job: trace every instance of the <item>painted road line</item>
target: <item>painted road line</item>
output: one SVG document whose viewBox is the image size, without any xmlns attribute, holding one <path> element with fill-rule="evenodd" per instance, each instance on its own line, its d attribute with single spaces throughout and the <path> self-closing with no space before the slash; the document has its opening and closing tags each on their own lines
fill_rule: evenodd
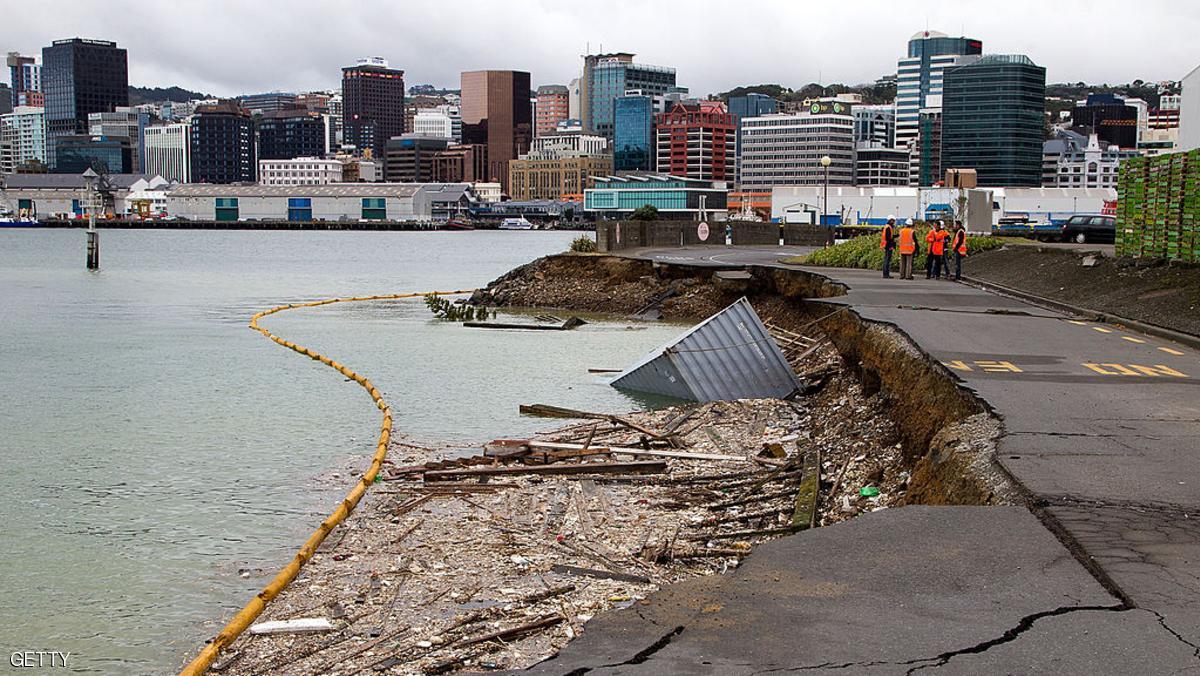
<svg viewBox="0 0 1200 676">
<path fill-rule="evenodd" d="M 1141 339 L 1130 336 L 1121 336 L 1124 340 L 1135 343 L 1142 344 L 1146 343 L 1146 341 Z"/>
<path fill-rule="evenodd" d="M 1112 333 L 1112 330 L 1103 327 L 1093 326 L 1092 329 L 1099 332 L 1104 333 Z"/>
<path fill-rule="evenodd" d="M 1083 321 L 1077 320 L 1066 320 L 1070 323 L 1082 326 L 1087 326 L 1087 323 Z"/>
<path fill-rule="evenodd" d="M 975 363 L 985 372 L 1000 372 L 1023 373 L 1021 369 L 1009 361 L 995 360 L 997 361 L 987 360 L 977 360 Z"/>
<path fill-rule="evenodd" d="M 1167 366 L 1161 364 L 1150 366 L 1136 364 L 1102 363 L 1092 363 L 1088 362 L 1081 365 L 1086 368 L 1101 375 L 1143 377 L 1141 376 L 1160 377 L 1189 378 L 1189 375 Z"/>
<path fill-rule="evenodd" d="M 1176 356 L 1184 356 L 1186 353 L 1167 347 L 1158 347 L 1159 350 Z"/>
</svg>

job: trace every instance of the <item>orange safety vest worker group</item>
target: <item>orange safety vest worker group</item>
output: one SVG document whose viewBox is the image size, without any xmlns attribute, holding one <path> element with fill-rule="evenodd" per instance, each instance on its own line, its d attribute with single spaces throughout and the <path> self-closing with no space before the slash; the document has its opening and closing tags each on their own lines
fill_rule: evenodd
<svg viewBox="0 0 1200 676">
<path fill-rule="evenodd" d="M 951 248 L 954 255 L 954 261 L 955 265 L 954 278 L 955 281 L 961 281 L 961 276 L 962 258 L 966 256 L 967 252 L 967 239 L 965 229 L 959 224 L 954 233 Z M 949 270 L 946 275 L 949 276 Z"/>
</svg>

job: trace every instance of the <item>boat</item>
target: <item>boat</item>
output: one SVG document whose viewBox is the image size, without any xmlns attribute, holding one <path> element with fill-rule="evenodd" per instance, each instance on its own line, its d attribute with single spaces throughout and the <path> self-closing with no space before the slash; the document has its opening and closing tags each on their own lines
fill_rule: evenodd
<svg viewBox="0 0 1200 676">
<path fill-rule="evenodd" d="M 12 218 L 14 217 L 0 215 L 0 227 L 40 227 L 41 223 L 36 218 Z"/>
<path fill-rule="evenodd" d="M 500 230 L 532 230 L 534 227 L 532 223 L 523 217 L 519 217 L 515 218 L 505 218 L 500 226 Z"/>
<path fill-rule="evenodd" d="M 462 219 L 454 218 L 445 222 L 439 229 L 451 231 L 470 231 L 475 229 L 474 226 Z"/>
</svg>

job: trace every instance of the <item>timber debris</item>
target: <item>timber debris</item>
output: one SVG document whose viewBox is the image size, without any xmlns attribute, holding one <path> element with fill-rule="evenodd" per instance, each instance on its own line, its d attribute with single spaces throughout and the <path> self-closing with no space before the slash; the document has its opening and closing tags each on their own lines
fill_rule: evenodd
<svg viewBox="0 0 1200 676">
<path fill-rule="evenodd" d="M 247 634 L 233 646 L 239 656 L 225 667 L 230 674 L 447 673 L 519 668 L 544 660 L 582 632 L 595 614 L 638 604 L 664 584 L 735 569 L 758 543 L 902 502 L 907 483 L 895 428 L 885 415 L 883 395 L 866 396 L 853 378 L 840 369 L 832 346 L 814 340 L 796 354 L 816 348 L 795 365 L 799 372 L 830 371 L 818 393 L 790 401 L 771 399 L 712 402 L 618 416 L 532 404 L 528 413 L 559 414 L 564 427 L 525 439 L 496 439 L 466 454 L 395 440 L 382 480 L 351 519 L 330 536 L 296 582 L 268 607 L 263 622 L 326 617 L 333 628 L 317 633 Z M 879 490 L 872 498 L 859 494 L 868 485 Z"/>
</svg>

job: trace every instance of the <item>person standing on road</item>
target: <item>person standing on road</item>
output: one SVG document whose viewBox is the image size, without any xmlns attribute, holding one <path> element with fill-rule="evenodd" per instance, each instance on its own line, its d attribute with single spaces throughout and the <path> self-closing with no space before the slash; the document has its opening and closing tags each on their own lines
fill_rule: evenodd
<svg viewBox="0 0 1200 676">
<path fill-rule="evenodd" d="M 906 219 L 903 227 L 899 230 L 898 247 L 900 255 L 900 278 L 909 280 L 913 279 L 913 261 L 916 251 L 917 246 L 915 230 L 911 219 Z"/>
<path fill-rule="evenodd" d="M 954 281 L 958 282 L 961 281 L 961 267 L 962 259 L 967 255 L 967 238 L 964 226 L 961 221 L 956 221 L 956 226 L 951 244 L 951 250 L 953 254 L 955 266 L 954 271 Z M 950 273 L 947 269 L 947 277 Z"/>
<path fill-rule="evenodd" d="M 882 274 L 883 278 L 891 278 L 890 269 L 892 261 L 893 253 L 896 247 L 895 226 L 895 216 L 889 215 L 881 233 L 881 237 L 880 246 L 883 251 L 883 255 Z"/>
<path fill-rule="evenodd" d="M 942 262 L 948 235 L 943 229 L 941 221 L 935 221 L 931 230 L 926 236 L 926 241 L 928 245 L 927 258 L 927 279 L 940 279 L 942 271 Z"/>
</svg>

